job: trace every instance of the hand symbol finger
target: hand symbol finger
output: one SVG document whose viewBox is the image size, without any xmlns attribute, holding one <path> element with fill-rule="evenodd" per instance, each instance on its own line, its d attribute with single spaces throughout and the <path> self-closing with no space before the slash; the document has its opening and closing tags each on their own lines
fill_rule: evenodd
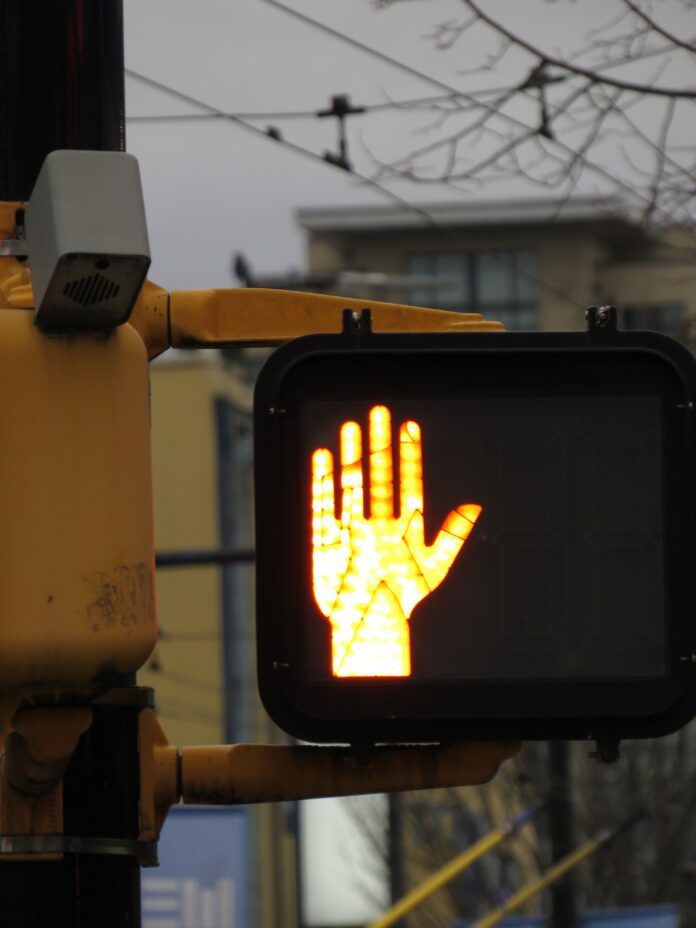
<svg viewBox="0 0 696 928">
<path fill-rule="evenodd" d="M 472 529 L 483 508 L 476 504 L 464 504 L 449 513 L 444 522 L 433 544 L 427 551 L 422 568 L 429 586 L 432 590 L 443 580 Z"/>
<path fill-rule="evenodd" d="M 312 456 L 312 477 L 313 547 L 317 549 L 337 544 L 339 540 L 339 528 L 335 515 L 335 497 L 333 467 L 333 455 L 326 449 L 317 449 Z"/>
<path fill-rule="evenodd" d="M 408 421 L 401 424 L 399 437 L 400 477 L 400 498 L 401 516 L 409 519 L 414 512 L 418 511 L 422 513 L 424 508 L 421 430 L 419 425 L 414 421 Z"/>
<path fill-rule="evenodd" d="M 389 410 L 384 406 L 375 406 L 369 412 L 370 477 L 370 497 L 371 519 L 391 519 L 393 515 L 393 470 L 391 416 Z"/>
<path fill-rule="evenodd" d="M 342 425 L 340 435 L 341 465 L 342 507 L 341 524 L 345 526 L 363 518 L 363 483 L 362 460 L 362 435 L 360 427 L 357 422 L 347 422 Z"/>
</svg>

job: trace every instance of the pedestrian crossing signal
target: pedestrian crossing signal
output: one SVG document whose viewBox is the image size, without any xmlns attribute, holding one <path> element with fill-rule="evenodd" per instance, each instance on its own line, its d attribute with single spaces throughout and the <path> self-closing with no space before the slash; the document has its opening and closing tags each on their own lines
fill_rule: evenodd
<svg viewBox="0 0 696 928">
<path fill-rule="evenodd" d="M 316 741 L 429 741 L 481 738 L 614 738 L 652 736 L 674 730 L 694 715 L 693 632 L 694 581 L 687 552 L 694 551 L 694 360 L 677 342 L 655 334 L 618 332 L 613 325 L 580 333 L 523 333 L 376 335 L 368 329 L 300 339 L 274 353 L 259 377 L 255 410 L 258 589 L 259 690 L 270 713 L 292 735 Z"/>
</svg>

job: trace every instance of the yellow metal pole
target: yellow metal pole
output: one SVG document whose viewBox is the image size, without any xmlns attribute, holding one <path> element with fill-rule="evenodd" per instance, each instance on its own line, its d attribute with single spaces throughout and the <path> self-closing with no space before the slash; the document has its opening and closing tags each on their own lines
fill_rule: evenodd
<svg viewBox="0 0 696 928">
<path fill-rule="evenodd" d="M 493 928 L 524 904 L 567 873 L 584 860 L 608 844 L 626 830 L 646 816 L 645 810 L 639 810 L 631 816 L 615 829 L 603 831 L 557 862 L 536 880 L 524 887 L 498 908 L 473 924 L 470 928 Z"/>
<path fill-rule="evenodd" d="M 514 819 L 505 828 L 493 830 L 457 856 L 451 861 L 433 874 L 391 907 L 386 913 L 370 924 L 368 928 L 387 928 L 395 923 L 448 882 L 464 871 L 480 858 L 503 842 L 523 825 L 535 817 L 541 807 L 526 811 Z"/>
<path fill-rule="evenodd" d="M 571 853 L 553 866 L 539 878 L 521 889 L 509 899 L 500 907 L 475 923 L 471 928 L 491 928 L 501 922 L 506 917 L 560 878 L 601 847 L 602 843 L 600 839 L 593 839 Z"/>
</svg>

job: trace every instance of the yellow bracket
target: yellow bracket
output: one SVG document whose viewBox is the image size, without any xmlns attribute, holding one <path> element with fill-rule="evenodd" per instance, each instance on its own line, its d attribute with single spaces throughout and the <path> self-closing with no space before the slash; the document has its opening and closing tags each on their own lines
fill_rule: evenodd
<svg viewBox="0 0 696 928">
<path fill-rule="evenodd" d="M 11 836 L 54 836 L 63 834 L 62 777 L 82 735 L 92 724 L 92 710 L 86 707 L 21 709 L 14 716 L 10 730 L 0 742 L 0 834 L 5 838 Z M 60 852 L 24 853 L 4 854 L 3 860 L 55 860 L 63 857 Z"/>
<path fill-rule="evenodd" d="M 380 746 L 362 763 L 350 749 L 329 747 L 239 744 L 176 748 L 168 744 L 152 709 L 140 713 L 139 738 L 141 794 L 141 840 L 154 840 L 159 833 L 169 808 L 178 801 L 195 805 L 249 804 L 384 792 L 477 785 L 490 781 L 504 761 L 517 753 L 520 746 L 517 742 L 475 742 L 463 744 L 413 746 Z"/>
<path fill-rule="evenodd" d="M 478 313 L 462 313 L 321 294 L 255 288 L 168 292 L 147 281 L 129 320 L 145 341 L 151 359 L 162 353 L 167 347 L 188 348 L 264 345 L 275 345 L 307 334 L 336 333 L 342 331 L 342 313 L 344 309 L 359 311 L 367 307 L 372 311 L 374 332 L 444 332 L 503 331 L 502 323 L 487 321 Z"/>
<path fill-rule="evenodd" d="M 153 839 L 159 832 L 169 807 L 180 799 L 191 804 L 234 804 L 480 784 L 492 779 L 501 763 L 516 753 L 520 746 L 513 742 L 377 747 L 364 765 L 350 750 L 337 748 L 249 745 L 176 748 L 169 745 L 151 709 L 140 713 L 139 734 L 141 789 L 141 840 Z M 304 335 L 341 332 L 343 310 L 371 309 L 374 332 L 448 332 L 501 331 L 501 323 L 485 321 L 480 314 L 464 314 L 388 303 L 290 291 L 246 289 L 169 292 L 148 281 L 144 284 L 129 321 L 144 341 L 151 360 L 168 349 L 260 345 L 275 345 Z M 60 783 L 53 784 L 91 715 L 65 709 L 72 714 L 64 732 L 68 742 L 55 747 L 47 736 L 43 719 L 20 734 L 30 749 L 6 766 L 0 785 L 1 834 L 61 832 Z M 14 257 L 0 257 L 0 309 L 32 309 L 34 301 L 28 264 Z M 37 761 L 43 769 L 45 791 L 33 797 L 22 796 L 11 783 L 26 784 L 26 776 L 35 775 Z M 24 204 L 0 203 L 0 239 L 14 237 L 15 211 Z"/>
<path fill-rule="evenodd" d="M 368 307 L 372 312 L 372 327 L 374 332 L 417 332 L 502 331 L 502 323 L 487 321 L 478 313 L 461 313 L 375 301 L 320 294 L 257 288 L 168 291 L 146 280 L 131 315 L 130 323 L 139 333 L 147 348 L 151 360 L 170 348 L 190 348 L 274 345 L 308 334 L 336 333 L 342 331 L 342 310 L 347 309 L 358 311 Z M 28 261 L 9 256 L 0 258 L 0 308 L 31 309 L 35 306 Z M 0 240 L 14 238 L 16 212 L 27 204 L 18 202 L 0 202 Z"/>
<path fill-rule="evenodd" d="M 184 349 L 276 345 L 307 334 L 337 333 L 342 330 L 342 313 L 344 309 L 359 311 L 365 308 L 371 309 L 373 332 L 444 332 L 503 331 L 503 324 L 486 320 L 478 313 L 463 313 L 320 294 L 255 288 L 170 292 L 146 280 L 131 315 L 130 324 L 138 331 L 145 344 L 151 361 L 170 347 Z M 14 257 L 0 258 L 0 308 L 31 309 L 34 305 L 29 268 Z"/>
</svg>

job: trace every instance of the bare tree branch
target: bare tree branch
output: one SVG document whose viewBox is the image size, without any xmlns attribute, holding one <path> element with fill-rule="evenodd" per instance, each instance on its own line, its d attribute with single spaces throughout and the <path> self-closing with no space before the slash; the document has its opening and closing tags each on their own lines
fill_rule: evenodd
<svg viewBox="0 0 696 928">
<path fill-rule="evenodd" d="M 607 21 L 593 29 L 568 55 L 552 55 L 519 36 L 503 21 L 495 20 L 478 0 L 462 0 L 468 12 L 461 21 L 450 20 L 437 26 L 430 37 L 438 47 L 451 48 L 466 37 L 480 55 L 463 74 L 497 73 L 503 65 L 509 74 L 508 54 L 515 48 L 533 59 L 524 74 L 491 96 L 480 90 L 459 95 L 431 108 L 436 117 L 416 131 L 430 139 L 390 161 L 375 160 L 378 178 L 404 179 L 421 184 L 450 184 L 470 189 L 515 178 L 546 189 L 557 188 L 565 199 L 576 189 L 619 193 L 642 214 L 644 221 L 692 227 L 696 224 L 696 146 L 689 143 L 685 128 L 693 121 L 696 87 L 669 88 L 661 85 L 662 75 L 677 55 L 694 54 L 696 49 L 653 21 L 652 11 L 639 0 L 607 0 Z M 644 76 L 638 81 L 608 76 L 610 69 L 641 66 Z M 483 25 L 500 43 L 491 51 L 471 32 Z M 658 64 L 645 74 L 651 58 Z"/>
<path fill-rule="evenodd" d="M 696 46 L 693 39 L 690 41 L 684 41 L 668 31 L 658 24 L 656 20 L 647 14 L 632 0 L 623 0 L 623 3 L 637 16 L 645 23 L 649 31 L 659 34 L 668 40 L 672 45 L 680 47 L 692 53 L 696 52 Z"/>
<path fill-rule="evenodd" d="M 656 87 L 649 84 L 642 84 L 610 77 L 550 55 L 537 48 L 526 40 L 511 31 L 501 23 L 482 11 L 474 0 L 462 0 L 471 11 L 476 14 L 481 21 L 485 23 L 513 44 L 523 49 L 538 59 L 550 65 L 588 79 L 595 83 L 603 83 L 623 90 L 632 91 L 647 95 L 662 96 L 674 98 L 696 98 L 696 89 L 688 89 L 669 87 Z"/>
</svg>

